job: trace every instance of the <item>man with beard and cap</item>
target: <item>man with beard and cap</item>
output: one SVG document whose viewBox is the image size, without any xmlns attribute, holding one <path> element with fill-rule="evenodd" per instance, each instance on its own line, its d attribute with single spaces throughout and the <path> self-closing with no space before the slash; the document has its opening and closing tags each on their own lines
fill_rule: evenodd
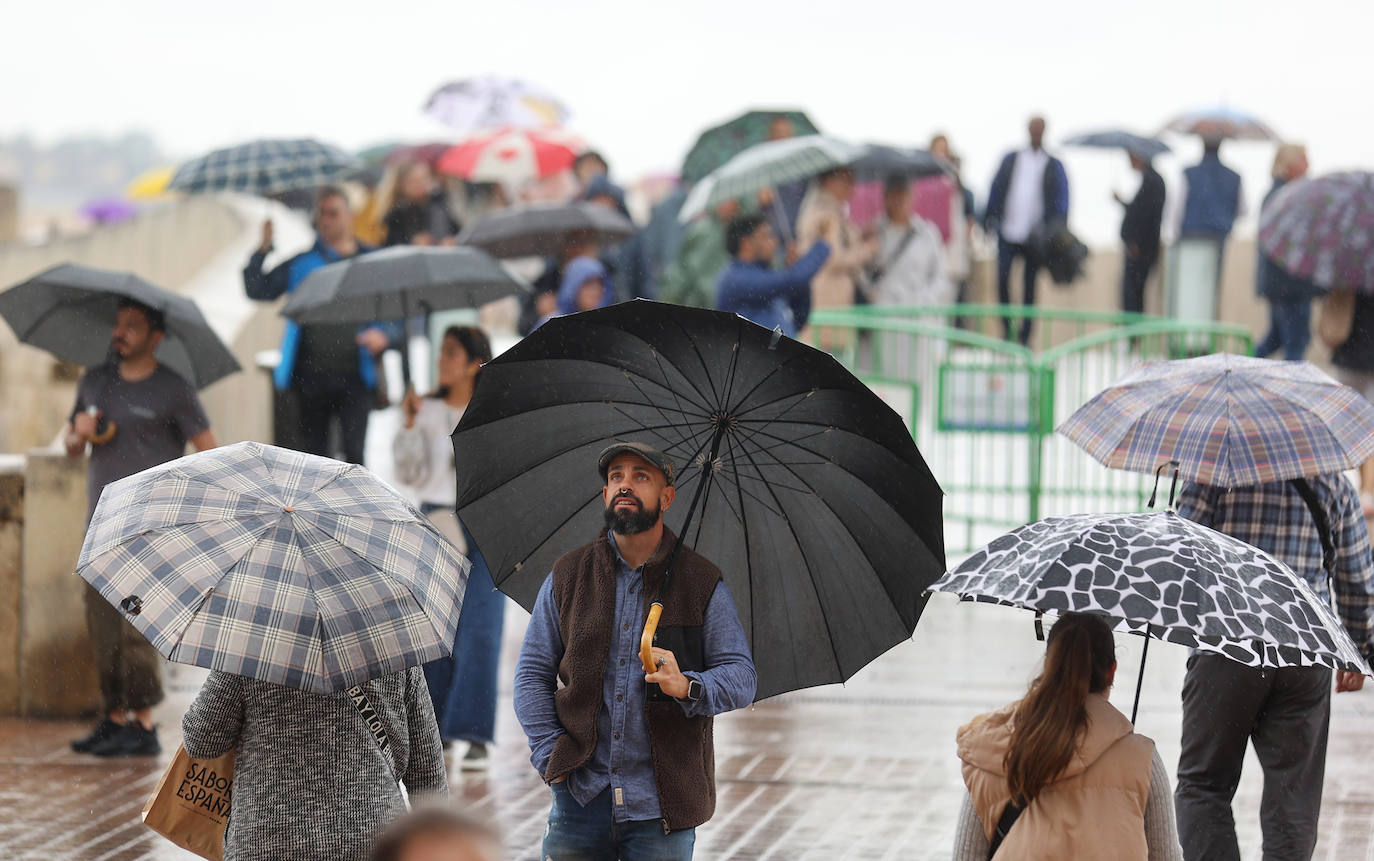
<svg viewBox="0 0 1374 861">
<path fill-rule="evenodd" d="M 124 299 L 117 309 L 111 342 L 115 360 L 88 370 L 78 384 L 76 403 L 63 439 L 68 456 L 80 457 L 91 444 L 88 474 L 88 522 L 105 485 L 184 455 L 188 441 L 199 451 L 215 447 L 217 443 L 194 386 L 158 361 L 155 352 L 166 333 L 163 313 L 137 302 Z M 163 699 L 159 653 L 94 587 L 86 586 L 86 614 L 104 706 L 103 718 L 88 737 L 71 744 L 76 751 L 111 757 L 156 755 L 161 750 L 152 720 L 152 709 Z"/>
<path fill-rule="evenodd" d="M 657 671 L 645 675 L 638 652 L 648 608 L 658 595 L 676 537 L 664 526 L 663 515 L 675 501 L 674 466 L 666 456 L 642 442 L 615 442 L 597 458 L 603 485 L 606 529 L 594 541 L 560 557 L 538 594 L 515 673 L 515 710 L 529 740 L 532 763 L 551 788 L 553 798 L 541 859 L 690 860 L 697 826 L 711 818 L 715 804 L 712 717 L 752 703 L 757 679 L 746 637 L 720 570 L 685 545 L 675 559 L 655 642 L 672 648 L 653 648 Z"/>
</svg>

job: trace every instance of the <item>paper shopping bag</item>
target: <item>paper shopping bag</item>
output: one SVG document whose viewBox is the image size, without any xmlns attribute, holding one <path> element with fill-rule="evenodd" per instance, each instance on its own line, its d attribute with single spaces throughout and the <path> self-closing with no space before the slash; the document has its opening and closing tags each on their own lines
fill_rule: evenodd
<svg viewBox="0 0 1374 861">
<path fill-rule="evenodd" d="M 143 823 L 178 845 L 206 859 L 222 861 L 224 836 L 229 818 L 235 757 L 233 750 L 215 759 L 192 759 L 180 745 L 169 766 L 142 810 Z"/>
</svg>

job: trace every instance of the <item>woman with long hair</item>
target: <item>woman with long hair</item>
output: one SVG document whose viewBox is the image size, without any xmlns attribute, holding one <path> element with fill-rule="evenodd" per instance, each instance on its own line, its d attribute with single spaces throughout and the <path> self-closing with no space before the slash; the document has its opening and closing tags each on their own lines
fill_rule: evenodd
<svg viewBox="0 0 1374 861">
<path fill-rule="evenodd" d="M 1085 858 L 1102 859 L 1181 859 L 1168 776 L 1152 740 L 1135 733 L 1129 720 L 1107 701 L 1117 668 L 1111 626 L 1103 616 L 1066 612 L 1049 633 L 1043 671 L 1020 701 L 975 719 L 958 731 L 958 751 L 968 792 L 956 831 L 954 858 L 958 861 Z"/>
<path fill-rule="evenodd" d="M 438 364 L 438 387 L 425 398 L 409 391 L 402 403 L 403 425 L 392 442 L 396 476 L 417 495 L 421 508 L 435 524 L 472 561 L 452 655 L 426 664 L 424 670 L 441 736 L 446 744 L 464 740 L 469 745 L 460 766 L 464 770 L 482 770 L 488 766 L 487 746 L 493 742 L 496 710 L 497 676 L 506 599 L 495 586 L 482 554 L 456 515 L 456 467 L 450 436 L 472 397 L 481 366 L 493 357 L 488 337 L 475 326 L 451 326 L 444 332 Z"/>
<path fill-rule="evenodd" d="M 425 245 L 450 245 L 455 243 L 460 226 L 449 211 L 445 194 L 436 181 L 429 163 L 420 160 L 399 165 L 391 181 L 385 184 L 378 204 L 384 208 L 385 246 L 402 244 Z"/>
</svg>

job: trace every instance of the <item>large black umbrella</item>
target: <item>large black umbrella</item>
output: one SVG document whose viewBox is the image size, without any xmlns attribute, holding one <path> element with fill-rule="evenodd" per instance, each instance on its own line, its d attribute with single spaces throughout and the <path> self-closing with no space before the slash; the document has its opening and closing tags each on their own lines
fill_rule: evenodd
<svg viewBox="0 0 1374 861">
<path fill-rule="evenodd" d="M 497 258 L 503 259 L 530 256 L 558 255 L 566 241 L 577 236 L 587 236 L 604 245 L 614 244 L 629 238 L 634 232 L 634 225 L 622 215 L 601 206 L 584 202 L 558 205 L 535 205 L 511 208 L 487 215 L 462 232 L 458 238 L 459 244 L 477 247 Z"/>
<path fill-rule="evenodd" d="M 194 302 L 128 273 L 67 263 L 56 265 L 0 293 L 0 312 L 22 342 L 47 350 L 60 358 L 87 367 L 101 364 L 110 357 L 110 339 L 118 305 L 122 299 L 131 299 L 164 313 L 166 334 L 155 356 L 199 389 L 241 369 L 237 360 L 209 325 Z"/>
<path fill-rule="evenodd" d="M 758 699 L 813 685 L 844 681 L 880 654 L 910 636 L 926 601 L 924 591 L 943 571 L 942 493 L 901 419 L 832 357 L 734 315 L 640 300 L 551 320 L 484 368 L 473 399 L 453 436 L 459 471 L 458 508 L 501 589 L 529 608 L 557 556 L 596 537 L 604 517 L 596 455 L 612 439 L 642 440 L 664 452 L 677 463 L 679 503 L 667 513 L 668 526 L 721 569 L 737 603 L 758 670 Z"/>
</svg>

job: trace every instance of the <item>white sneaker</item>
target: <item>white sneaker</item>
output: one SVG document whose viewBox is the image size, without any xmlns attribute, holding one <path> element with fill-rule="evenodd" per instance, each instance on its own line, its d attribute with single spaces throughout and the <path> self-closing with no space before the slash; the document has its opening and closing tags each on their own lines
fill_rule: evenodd
<svg viewBox="0 0 1374 861">
<path fill-rule="evenodd" d="M 487 745 L 479 743 L 470 743 L 468 748 L 460 763 L 460 771 L 485 771 L 489 769 L 490 761 Z"/>
</svg>

